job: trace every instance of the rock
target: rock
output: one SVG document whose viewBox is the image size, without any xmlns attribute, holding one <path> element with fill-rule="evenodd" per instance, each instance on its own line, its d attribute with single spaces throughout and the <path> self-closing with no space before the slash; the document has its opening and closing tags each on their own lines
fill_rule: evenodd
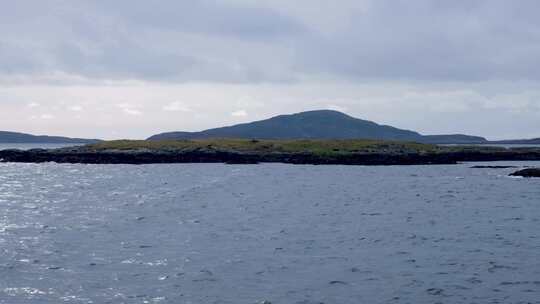
<svg viewBox="0 0 540 304">
<path fill-rule="evenodd" d="M 330 281 L 329 284 L 332 285 L 347 285 L 349 284 L 343 281 L 337 280 L 333 280 L 335 281 Z"/>
<path fill-rule="evenodd" d="M 444 290 L 439 288 L 431 288 L 426 290 L 428 294 L 436 296 L 441 295 L 443 294 Z"/>
<path fill-rule="evenodd" d="M 63 269 L 61 267 L 57 266 L 53 266 L 46 268 L 49 270 L 58 270 Z"/>
<path fill-rule="evenodd" d="M 509 175 L 512 176 L 518 176 L 530 178 L 533 177 L 540 177 L 540 168 L 527 168 L 529 169 L 525 169 L 517 171 Z"/>
</svg>

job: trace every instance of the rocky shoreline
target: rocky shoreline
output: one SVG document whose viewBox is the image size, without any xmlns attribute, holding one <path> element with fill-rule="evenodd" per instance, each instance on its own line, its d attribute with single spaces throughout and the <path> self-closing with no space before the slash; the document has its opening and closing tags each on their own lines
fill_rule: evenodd
<svg viewBox="0 0 540 304">
<path fill-rule="evenodd" d="M 431 153 L 402 153 L 386 152 L 329 154 L 305 153 L 286 153 L 282 152 L 268 153 L 196 150 L 188 151 L 157 151 L 135 150 L 121 151 L 115 150 L 93 151 L 82 149 L 72 148 L 49 150 L 37 149 L 25 151 L 19 150 L 6 150 L 0 151 L 0 162 L 37 163 L 49 162 L 64 163 L 99 164 L 143 164 L 166 163 L 216 163 L 239 164 L 278 163 L 324 165 L 417 165 L 440 164 L 456 164 L 462 162 L 504 161 L 540 161 L 540 149 L 525 150 L 461 151 L 442 151 Z"/>
<path fill-rule="evenodd" d="M 520 170 L 510 174 L 510 176 L 514 176 L 521 177 L 530 178 L 535 177 L 540 178 L 540 168 L 525 168 L 527 169 Z"/>
</svg>

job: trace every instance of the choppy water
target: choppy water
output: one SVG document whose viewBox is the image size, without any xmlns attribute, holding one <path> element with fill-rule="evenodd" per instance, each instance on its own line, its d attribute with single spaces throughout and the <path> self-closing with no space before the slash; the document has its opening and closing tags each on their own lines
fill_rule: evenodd
<svg viewBox="0 0 540 304">
<path fill-rule="evenodd" d="M 469 169 L 470 165 L 366 167 L 354 166 L 299 166 L 276 164 L 236 166 L 215 164 L 153 165 L 136 166 L 110 165 L 0 164 L 0 303 L 256 303 L 265 300 L 275 303 L 315 304 L 402 303 L 540 303 L 540 180 L 505 177 L 512 169 Z"/>
<path fill-rule="evenodd" d="M 441 144 L 438 146 L 468 146 L 489 147 L 496 147 L 509 149 L 518 148 L 540 148 L 540 144 Z"/>
</svg>

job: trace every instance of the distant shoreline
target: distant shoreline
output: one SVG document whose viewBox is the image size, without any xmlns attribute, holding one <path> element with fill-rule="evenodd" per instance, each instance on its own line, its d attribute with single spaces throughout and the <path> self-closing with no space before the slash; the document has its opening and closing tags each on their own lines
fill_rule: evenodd
<svg viewBox="0 0 540 304">
<path fill-rule="evenodd" d="M 233 139 L 219 139 L 216 140 L 166 141 L 113 141 L 84 146 L 55 149 L 9 150 L 0 151 L 0 162 L 39 163 L 47 162 L 93 164 L 143 164 L 166 163 L 220 163 L 239 164 L 278 163 L 324 165 L 410 165 L 455 164 L 462 162 L 503 161 L 540 161 L 540 148 L 506 148 L 470 146 L 439 146 L 414 143 L 364 140 L 296 140 L 282 141 Z"/>
</svg>

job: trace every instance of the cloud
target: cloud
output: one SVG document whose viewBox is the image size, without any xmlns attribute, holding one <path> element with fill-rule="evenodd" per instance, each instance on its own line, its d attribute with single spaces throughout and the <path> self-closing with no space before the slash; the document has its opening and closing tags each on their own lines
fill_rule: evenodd
<svg viewBox="0 0 540 304">
<path fill-rule="evenodd" d="M 248 116 L 248 114 L 246 110 L 238 110 L 233 112 L 232 111 L 231 116 L 236 117 L 244 117 Z"/>
<path fill-rule="evenodd" d="M 53 115 L 49 114 L 43 114 L 39 116 L 41 117 L 39 118 L 46 120 L 54 119 L 55 117 Z"/>
<path fill-rule="evenodd" d="M 134 116 L 138 116 L 142 115 L 142 112 L 138 110 L 134 109 L 127 108 L 123 109 L 123 112 L 128 115 Z"/>
<path fill-rule="evenodd" d="M 540 80 L 540 21 L 536 13 L 540 8 L 539 1 L 527 0 L 516 2 L 497 0 L 452 1 L 448 3 L 432 0 L 405 1 L 401 0 L 342 0 L 335 6 L 319 0 L 284 1 L 280 0 L 255 2 L 242 0 L 196 1 L 167 0 L 152 2 L 138 0 L 53 2 L 45 5 L 28 0 L 7 2 L 0 15 L 5 22 L 0 31 L 0 80 L 23 79 L 28 75 L 45 82 L 50 74 L 70 80 L 91 79 L 98 81 L 144 80 L 174 82 L 190 82 L 197 81 L 227 83 L 297 82 L 307 78 L 354 80 L 371 79 L 420 81 L 483 81 L 495 79 Z"/>
<path fill-rule="evenodd" d="M 163 110 L 169 112 L 193 112 L 193 110 L 189 107 L 187 106 L 183 103 L 179 101 L 175 101 L 168 104 L 163 107 Z"/>
<path fill-rule="evenodd" d="M 26 107 L 32 109 L 32 108 L 36 108 L 40 106 L 40 104 L 35 102 L 30 102 L 32 103 L 28 103 Z"/>
<path fill-rule="evenodd" d="M 341 0 L 337 2 L 322 0 L 204 0 L 198 1 L 176 0 L 147 1 L 141 0 L 58 0 L 44 1 L 18 0 L 4 1 L 0 15 L 0 119 L 3 128 L 31 131 L 61 133 L 67 130 L 74 136 L 94 136 L 143 138 L 165 130 L 197 130 L 230 124 L 249 114 L 249 119 L 262 119 L 278 114 L 325 108 L 344 110 L 351 115 L 426 133 L 475 133 L 493 138 L 537 136 L 540 116 L 540 21 L 538 14 L 540 2 L 533 0 L 512 1 L 500 0 Z M 39 114 L 45 111 L 55 114 L 55 121 L 41 119 Z M 174 113 L 187 113 L 180 122 Z"/>
<path fill-rule="evenodd" d="M 55 118 L 55 116 L 51 114 L 45 113 L 46 114 L 34 115 L 29 118 L 32 120 L 38 120 L 36 119 L 45 120 L 51 120 Z"/>
<path fill-rule="evenodd" d="M 540 3 L 532 1 L 525 1 L 516 6 L 504 1 L 454 1 L 450 4 L 442 4 L 436 1 L 386 1 L 370 1 L 369 9 L 358 15 L 355 21 L 343 26 L 338 32 L 324 36 L 316 36 L 306 39 L 295 61 L 298 69 L 331 76 L 352 79 L 376 79 L 422 81 L 482 81 L 494 79 L 531 79 L 540 80 L 540 72 L 530 67 L 538 65 L 540 45 L 540 22 L 529 11 L 540 8 Z"/>
<path fill-rule="evenodd" d="M 261 54 L 265 57 L 285 52 L 279 41 L 302 31 L 302 24 L 271 9 L 249 4 L 238 4 L 228 1 L 180 1 L 166 0 L 153 3 L 150 8 L 148 1 L 93 1 L 57 2 L 47 6 L 39 5 L 27 0 L 7 5 L 0 15 L 6 26 L 0 28 L 2 39 L 0 46 L 0 78 L 11 79 L 5 75 L 25 79 L 26 74 L 46 81 L 48 75 L 55 73 L 69 79 L 79 77 L 104 81 L 111 80 L 146 80 L 179 82 L 200 81 L 223 82 L 241 82 L 278 81 L 291 78 L 286 74 L 261 64 Z M 23 16 L 6 12 L 24 12 Z M 269 48 L 269 42 L 278 46 Z"/>
<path fill-rule="evenodd" d="M 339 105 L 334 104 L 330 104 L 325 107 L 326 109 L 338 111 L 343 112 L 347 112 L 347 108 Z"/>
<path fill-rule="evenodd" d="M 418 131 L 425 134 L 460 133 L 481 135 L 493 139 L 538 137 L 538 122 L 540 118 L 540 91 L 535 83 L 511 83 L 501 82 L 464 85 L 458 84 L 408 84 L 392 82 L 374 83 L 343 83 L 321 82 L 291 85 L 247 85 L 187 84 L 180 85 L 142 84 L 115 86 L 26 86 L 0 87 L 0 118 L 2 129 L 30 133 L 67 135 L 75 137 L 103 138 L 107 139 L 128 138 L 140 139 L 166 131 L 195 131 L 234 124 L 243 121 L 265 119 L 276 115 L 318 109 L 339 107 L 352 116 L 394 126 Z M 172 97 L 195 110 L 180 117 L 174 112 L 164 112 L 163 107 L 171 102 Z M 84 112 L 73 112 L 69 110 L 69 101 L 75 101 L 84 106 Z M 40 108 L 21 111 L 31 101 L 41 104 Z M 55 116 L 55 120 L 44 120 L 39 118 L 40 113 L 49 113 Z M 247 116 L 232 116 L 231 112 L 245 110 Z M 256 107 L 249 107 L 252 101 L 259 101 Z M 29 115 L 36 115 L 31 121 Z M 247 101 L 239 104 L 239 100 Z"/>
<path fill-rule="evenodd" d="M 140 116 L 144 113 L 142 111 L 138 109 L 138 106 L 127 103 L 119 103 L 121 104 L 116 104 L 116 107 L 120 109 L 125 114 L 131 116 Z"/>
<path fill-rule="evenodd" d="M 67 108 L 70 109 L 68 110 L 75 112 L 80 112 L 84 110 L 84 108 L 82 106 L 78 105 L 74 105 Z"/>
</svg>

